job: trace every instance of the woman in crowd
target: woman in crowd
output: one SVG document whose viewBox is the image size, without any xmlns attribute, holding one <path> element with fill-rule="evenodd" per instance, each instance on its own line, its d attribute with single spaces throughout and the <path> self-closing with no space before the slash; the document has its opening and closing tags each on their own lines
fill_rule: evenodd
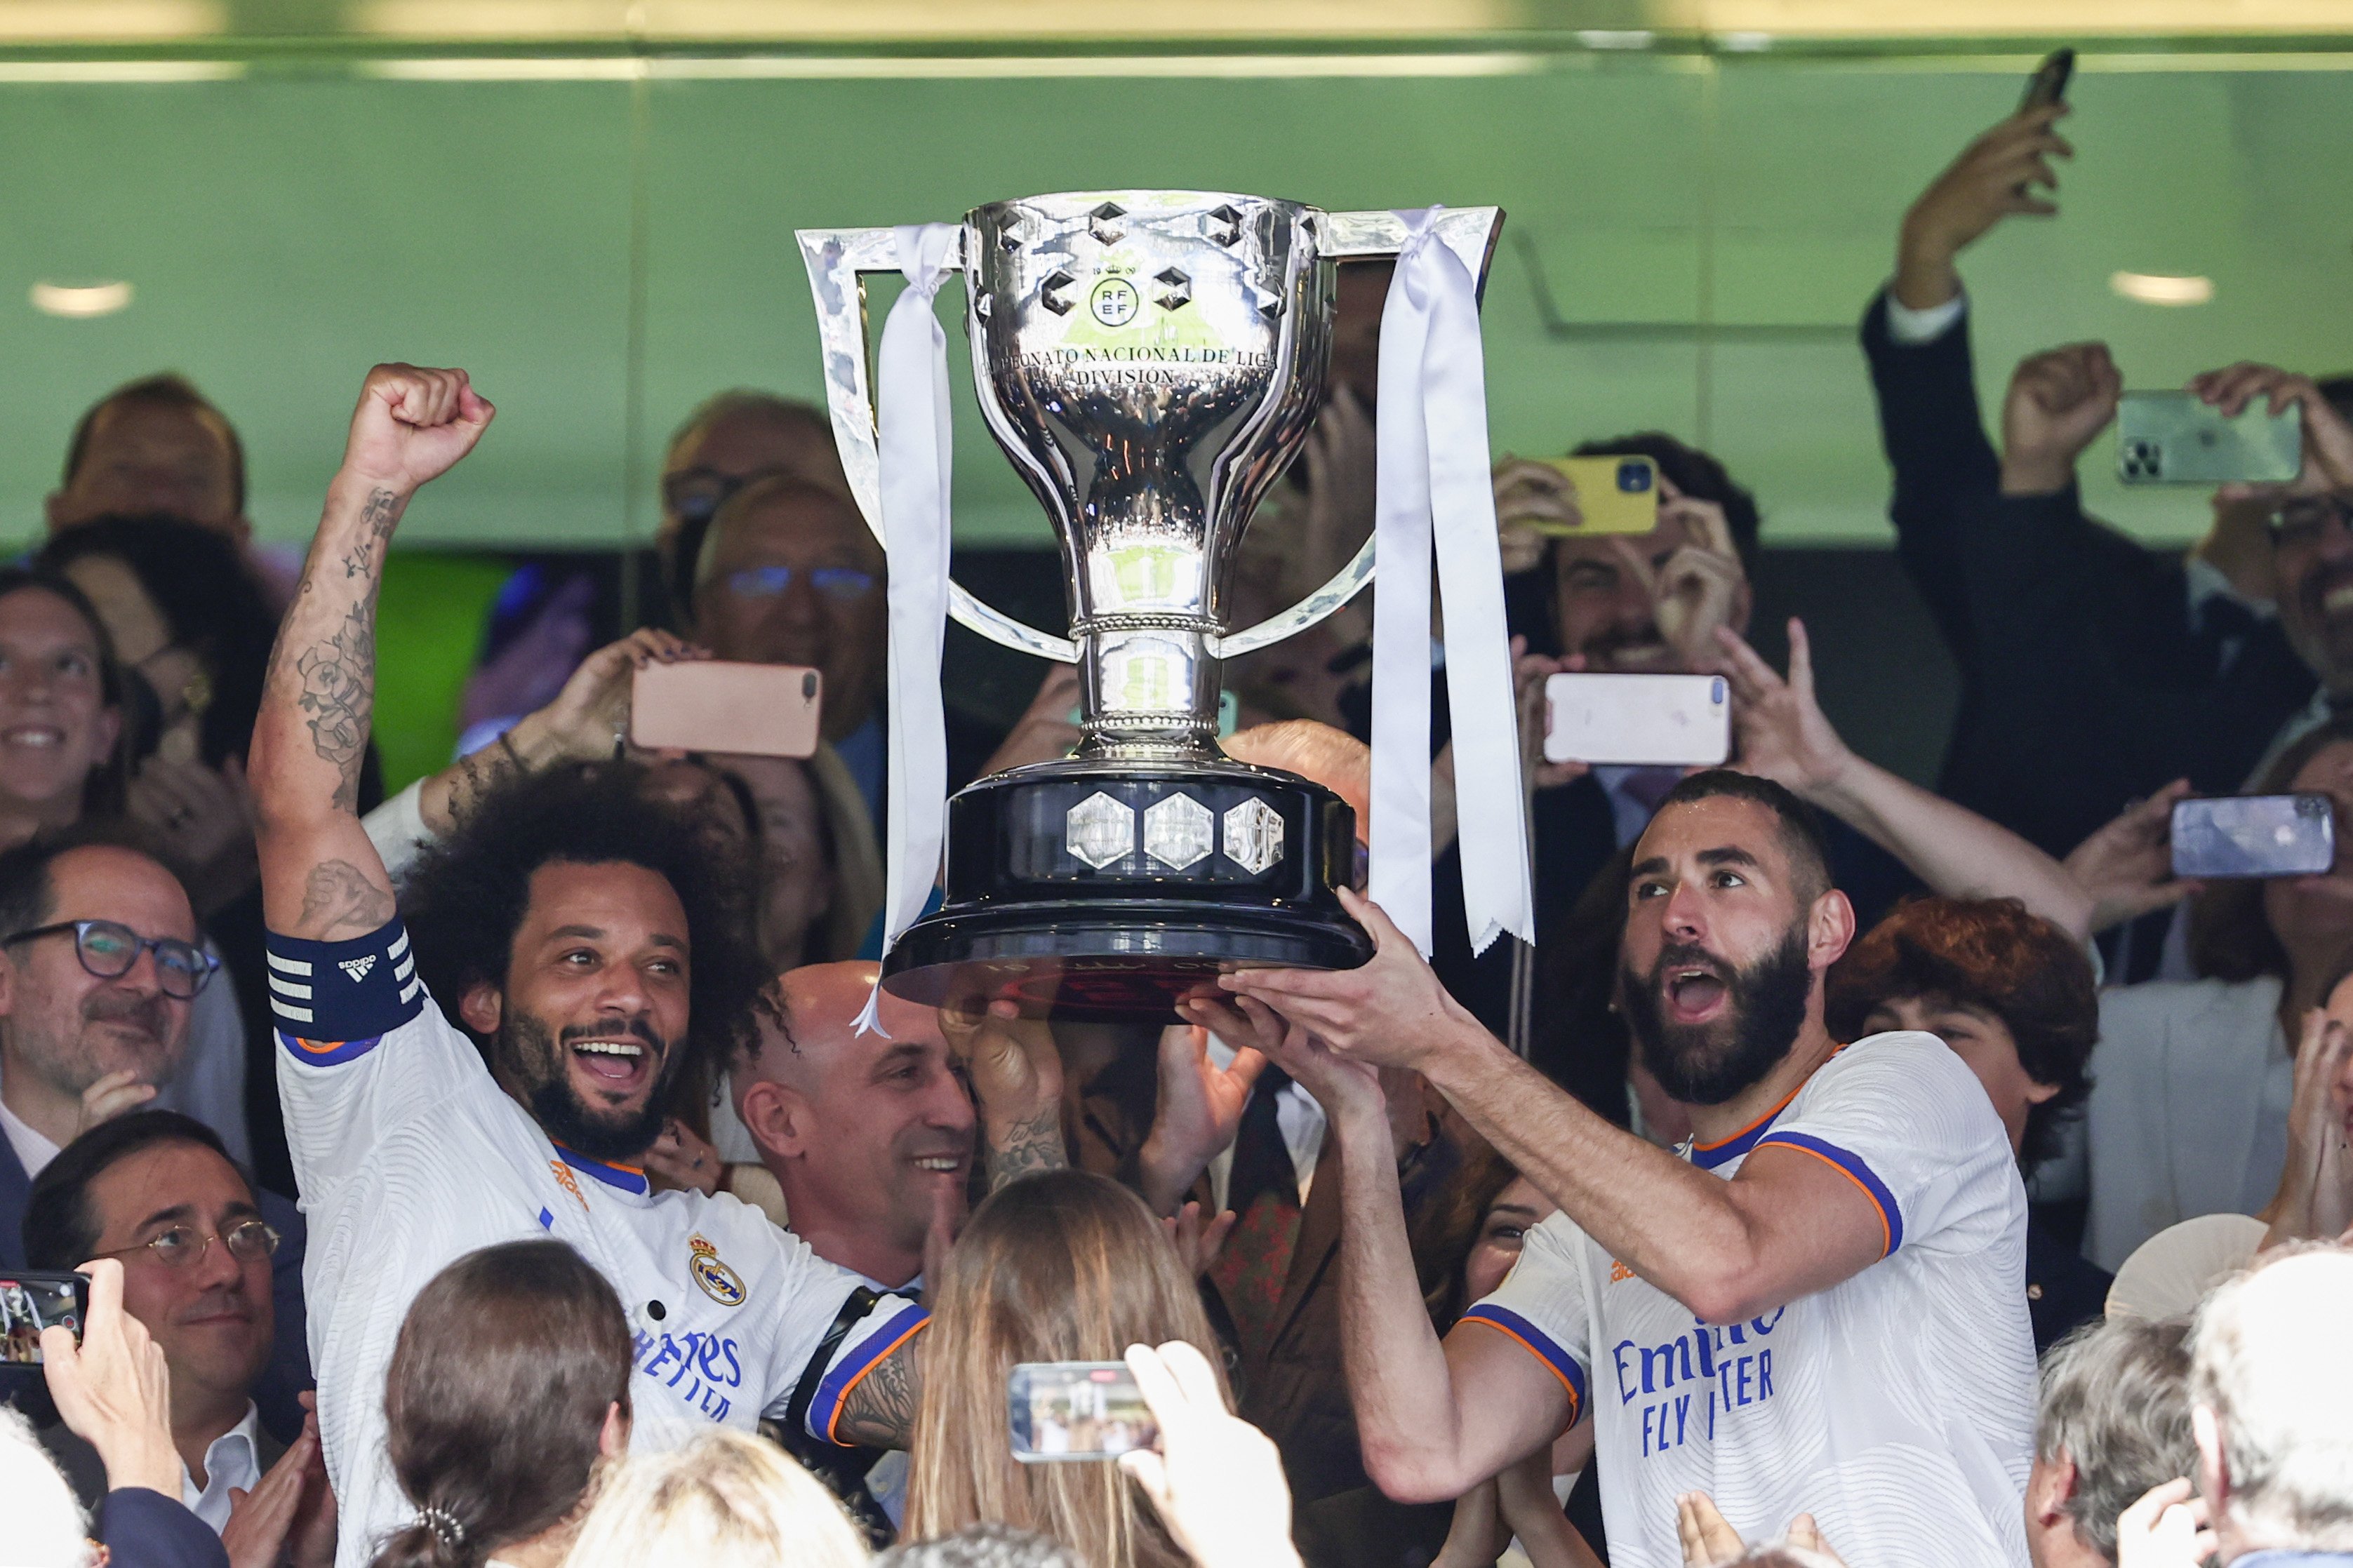
<svg viewBox="0 0 2353 1568">
<path fill-rule="evenodd" d="M 128 677 L 123 685 L 138 739 L 124 792 L 123 815 L 137 840 L 179 878 L 227 973 L 216 985 L 233 996 L 247 1041 L 270 1038 L 258 861 L 243 771 L 278 616 L 237 547 L 220 531 L 168 519 L 109 517 L 76 527 L 51 539 L 37 557 L 38 567 L 69 581 L 86 595 Z M 264 1185 L 293 1193 L 269 1052 L 242 1052 L 241 1121 L 232 1152 L 252 1162 Z"/>
<path fill-rule="evenodd" d="M 1019 1464 L 1012 1456 L 1007 1401 L 1008 1373 L 1019 1362 L 1117 1361 L 1131 1345 L 1185 1341 L 1215 1362 L 1219 1354 L 1195 1283 L 1158 1222 L 1139 1198 L 1105 1177 L 1067 1169 L 1029 1177 L 1001 1189 L 976 1208 L 932 1285 L 923 1396 L 913 1445 L 905 1531 L 911 1540 L 945 1534 L 981 1521 L 997 1521 L 1050 1535 L 1097 1568 L 1181 1568 L 1187 1557 L 1128 1477 L 1112 1464 Z"/>
<path fill-rule="evenodd" d="M 1468 1308 L 1496 1289 L 1517 1260 L 1526 1232 L 1558 1209 L 1502 1156 L 1482 1144 L 1464 1163 L 1413 1236 L 1413 1247 L 1433 1323 L 1442 1336 Z M 1592 1426 L 1588 1419 L 1455 1501 L 1452 1528 L 1433 1568 L 1484 1568 L 1500 1561 L 1509 1568 L 1596 1568 L 1600 1560 L 1563 1510 L 1592 1456 Z M 1585 1510 L 1598 1539 L 1599 1506 Z"/>
<path fill-rule="evenodd" d="M 698 1568 L 858 1568 L 869 1561 L 863 1540 L 826 1489 L 775 1443 L 721 1427 L 668 1453 L 630 1461 L 619 1468 L 581 1528 L 565 1568 L 644 1568 L 655 1564 L 691 1564 Z"/>
<path fill-rule="evenodd" d="M 1983 1085 L 2023 1172 L 2031 1173 L 2057 1152 L 2092 1089 L 2085 1069 L 2098 1035 L 2100 1004 L 2090 961 L 2081 942 L 2010 900 L 1929 899 L 1908 900 L 1855 942 L 1827 977 L 1826 1022 L 1834 1037 L 1847 1042 L 1884 1031 L 1915 1028 L 1938 1037 L 1959 1056 Z M 2038 1353 L 2103 1311 L 2110 1277 L 2084 1259 L 2073 1247 L 2030 1218 L 2027 1240 L 2027 1300 Z"/>
<path fill-rule="evenodd" d="M 137 722 L 136 685 L 118 664 L 103 616 L 74 580 L 42 566 L 0 568 L 0 847 L 13 847 L 40 833 L 123 818 L 140 734 L 153 730 Z M 182 1065 L 166 1084 L 150 1087 L 117 1073 L 94 1083 L 85 1097 L 86 1126 L 146 1104 L 184 1111 L 212 1126 L 239 1162 L 252 1157 L 246 1105 L 244 1035 L 237 988 L 220 973 L 195 999 Z"/>
<path fill-rule="evenodd" d="M 2140 1243 L 2179 1220 L 2210 1214 L 2256 1215 L 2275 1194 L 2286 1160 L 2296 1060 L 2291 1047 L 2353 949 L 2353 719 L 2339 717 L 2302 737 L 2264 771 L 2253 794 L 2317 793 L 2331 798 L 2338 828 L 2336 866 L 2318 875 L 2216 882 L 2195 895 L 2189 919 L 2189 956 L 2196 981 L 2156 982 L 2104 992 L 2083 1151 L 2065 1176 L 2082 1184 L 2089 1197 L 2084 1251 L 2099 1266 L 2115 1271 Z"/>
<path fill-rule="evenodd" d="M 373 1568 L 560 1568 L 607 1464 L 624 1453 L 629 1437 L 632 1340 L 624 1311 L 608 1281 L 569 1247 L 555 1240 L 531 1240 L 484 1247 L 450 1264 L 424 1287 L 408 1308 L 386 1375 L 387 1455 L 393 1473 L 417 1511 L 414 1521 L 385 1540 Z"/>
</svg>

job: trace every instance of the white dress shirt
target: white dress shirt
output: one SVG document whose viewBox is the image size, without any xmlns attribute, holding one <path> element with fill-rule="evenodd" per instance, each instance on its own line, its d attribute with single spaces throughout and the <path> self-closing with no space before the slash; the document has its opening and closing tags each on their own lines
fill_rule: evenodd
<svg viewBox="0 0 2353 1568">
<path fill-rule="evenodd" d="M 208 1446 L 205 1456 L 206 1484 L 199 1489 L 183 1465 L 183 1502 L 216 1533 L 224 1528 L 231 1514 L 231 1488 L 249 1492 L 258 1485 L 261 1475 L 259 1449 L 258 1408 L 249 1401 L 243 1419 Z"/>
<path fill-rule="evenodd" d="M 36 1179 L 46 1166 L 59 1152 L 60 1146 L 17 1116 L 4 1101 L 0 1101 L 0 1131 L 5 1131 L 7 1141 L 29 1181 Z"/>
</svg>

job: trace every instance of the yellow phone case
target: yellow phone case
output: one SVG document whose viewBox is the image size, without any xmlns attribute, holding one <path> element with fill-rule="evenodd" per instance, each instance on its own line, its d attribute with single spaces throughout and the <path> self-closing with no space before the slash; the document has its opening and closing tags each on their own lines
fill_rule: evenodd
<svg viewBox="0 0 2353 1568">
<path fill-rule="evenodd" d="M 1560 536 L 1599 534 L 1648 534 L 1657 526 L 1659 501 L 1657 472 L 1653 459 L 1641 456 L 1603 456 L 1544 459 L 1545 465 L 1561 472 L 1571 482 L 1583 524 L 1574 527 L 1532 521 L 1525 524 L 1540 533 Z"/>
</svg>

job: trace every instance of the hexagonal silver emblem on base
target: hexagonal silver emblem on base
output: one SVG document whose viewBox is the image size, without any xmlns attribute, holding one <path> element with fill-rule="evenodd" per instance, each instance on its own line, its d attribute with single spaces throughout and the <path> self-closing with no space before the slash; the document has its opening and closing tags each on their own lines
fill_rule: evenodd
<svg viewBox="0 0 2353 1568">
<path fill-rule="evenodd" d="M 1183 870 L 1206 858 L 1212 849 L 1216 818 L 1208 808 L 1188 795 L 1176 793 L 1155 803 L 1144 812 L 1143 844 L 1146 856 L 1174 869 Z"/>
<path fill-rule="evenodd" d="M 1251 798 L 1228 810 L 1223 816 L 1223 847 L 1225 855 L 1249 873 L 1260 874 L 1282 859 L 1283 852 L 1284 832 L 1282 816 L 1261 798 Z"/>
<path fill-rule="evenodd" d="M 1066 846 L 1071 855 L 1099 870 L 1129 854 L 1134 846 L 1136 815 L 1132 807 L 1100 791 L 1070 808 L 1066 815 Z"/>
</svg>

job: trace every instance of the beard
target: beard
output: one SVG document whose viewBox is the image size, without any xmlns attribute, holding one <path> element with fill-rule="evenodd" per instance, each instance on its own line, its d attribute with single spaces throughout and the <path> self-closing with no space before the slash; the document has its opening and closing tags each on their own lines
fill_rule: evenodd
<svg viewBox="0 0 2353 1568">
<path fill-rule="evenodd" d="M 1621 963 L 1620 981 L 1621 1006 L 1644 1066 L 1671 1097 L 1691 1105 L 1721 1106 L 1761 1080 L 1788 1052 L 1802 1026 L 1812 985 L 1805 921 L 1793 923 L 1776 949 L 1740 969 L 1730 970 L 1706 949 L 1690 944 L 1668 944 L 1645 977 Z M 1705 968 L 1726 988 L 1726 1005 L 1720 1016 L 1698 1026 L 1670 1022 L 1662 1009 L 1661 979 L 1668 970 L 1680 967 Z"/>
<path fill-rule="evenodd" d="M 654 1086 L 642 1107 L 634 1111 L 592 1106 L 579 1096 L 565 1068 L 570 1048 L 536 1018 L 517 1015 L 501 1027 L 495 1042 L 499 1056 L 527 1087 L 526 1103 L 535 1121 L 551 1140 L 587 1158 L 607 1162 L 629 1160 L 642 1153 L 659 1133 L 668 1113 L 667 1096 L 676 1056 L 642 1020 L 632 1020 L 626 1031 L 659 1054 Z M 610 1035 L 610 1026 L 565 1029 L 566 1037 Z"/>
</svg>

